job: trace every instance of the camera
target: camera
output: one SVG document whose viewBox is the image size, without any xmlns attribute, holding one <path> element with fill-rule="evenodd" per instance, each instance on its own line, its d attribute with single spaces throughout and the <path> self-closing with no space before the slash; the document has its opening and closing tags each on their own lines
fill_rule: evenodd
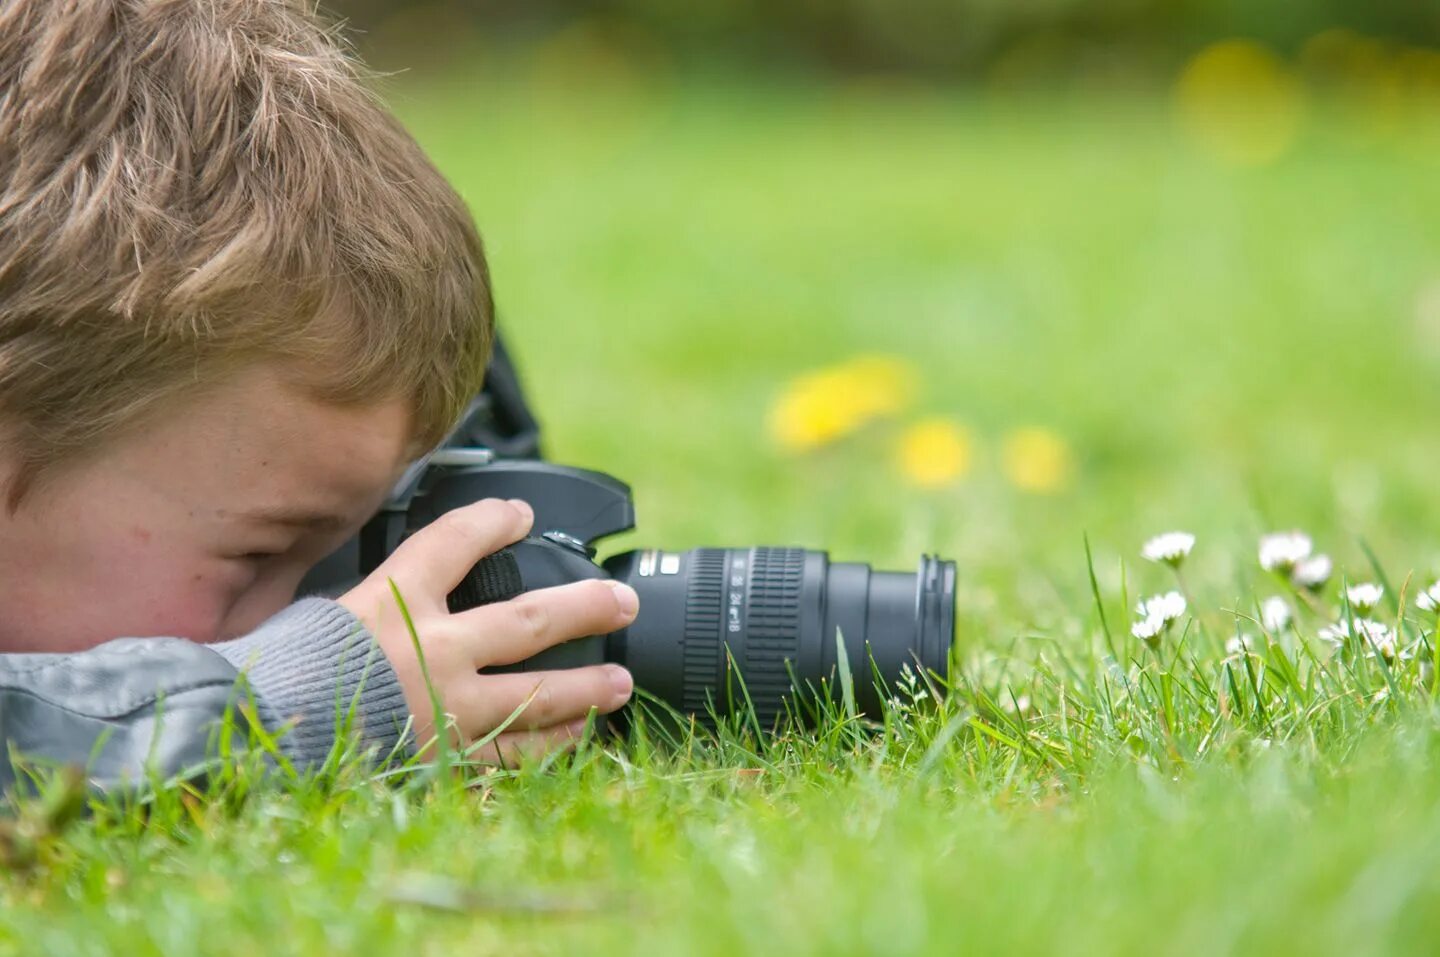
<svg viewBox="0 0 1440 957">
<path fill-rule="evenodd" d="M 409 469 L 384 507 L 355 538 L 312 570 L 301 590 L 335 592 L 374 569 L 410 533 L 455 508 L 489 497 L 525 499 L 536 515 L 529 536 L 481 560 L 447 598 L 452 612 L 508 599 L 526 591 L 591 578 L 612 578 L 632 586 L 640 597 L 640 611 L 631 625 L 614 633 L 572 640 L 503 670 L 544 670 L 612 662 L 628 667 L 638 688 L 678 711 L 704 721 L 752 707 L 761 724 L 771 728 L 794 696 L 827 687 L 837 693 L 842 654 L 851 673 L 855 707 L 863 714 L 878 715 L 885 687 L 898 681 L 906 668 L 945 678 L 954 634 L 955 563 L 923 555 L 915 572 L 875 571 L 866 563 L 831 562 L 825 552 L 792 547 L 718 547 L 673 551 L 635 548 L 597 561 L 596 541 L 636 527 L 631 488 L 605 473 L 541 461 L 537 431 L 502 343 L 497 343 L 484 388 L 445 444 Z"/>
</svg>

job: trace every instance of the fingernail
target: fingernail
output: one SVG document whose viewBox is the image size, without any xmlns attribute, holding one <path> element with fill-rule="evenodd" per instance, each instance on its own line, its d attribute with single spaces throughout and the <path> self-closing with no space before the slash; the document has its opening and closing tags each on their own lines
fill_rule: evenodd
<svg viewBox="0 0 1440 957">
<path fill-rule="evenodd" d="M 509 499 L 508 502 L 526 516 L 527 520 L 533 521 L 534 515 L 533 509 L 526 501 L 519 499 Z"/>
<path fill-rule="evenodd" d="M 623 613 L 628 616 L 633 616 L 637 613 L 639 605 L 638 596 L 634 589 L 623 583 L 613 580 L 605 580 L 614 592 L 617 604 Z"/>
<path fill-rule="evenodd" d="M 633 689 L 633 679 L 629 672 L 624 668 L 616 666 L 610 668 L 610 682 L 615 693 L 622 701 L 629 698 Z"/>
</svg>

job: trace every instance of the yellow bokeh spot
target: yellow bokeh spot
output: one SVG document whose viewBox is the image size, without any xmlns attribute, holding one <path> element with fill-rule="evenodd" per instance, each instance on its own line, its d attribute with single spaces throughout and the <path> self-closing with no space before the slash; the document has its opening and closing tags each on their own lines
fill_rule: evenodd
<svg viewBox="0 0 1440 957">
<path fill-rule="evenodd" d="M 777 398 L 770 410 L 767 424 L 771 437 L 782 447 L 792 451 L 806 451 L 840 439 L 875 419 L 903 411 L 912 399 L 917 376 L 912 366 L 899 358 L 877 355 L 863 355 L 844 363 L 810 372 L 794 379 Z"/>
<path fill-rule="evenodd" d="M 930 417 L 917 422 L 905 429 L 899 440 L 897 451 L 900 470 L 910 482 L 920 487 L 935 488 L 944 486 L 964 476 L 972 464 L 974 443 L 968 430 L 953 421 L 940 417 Z"/>
<path fill-rule="evenodd" d="M 1300 81 L 1286 65 L 1265 46 L 1250 40 L 1236 39 L 1212 44 L 1195 55 L 1184 68 L 1176 84 L 1176 110 L 1181 127 L 1202 150 L 1223 163 L 1239 166 L 1256 166 L 1270 163 L 1282 156 L 1295 141 L 1304 114 L 1304 99 Z"/>
<path fill-rule="evenodd" d="M 1048 429 L 1037 427 L 1015 429 L 1005 437 L 1002 449 L 1002 466 L 1006 476 L 1016 486 L 1027 491 L 1046 494 L 1061 491 L 1072 482 L 1075 469 L 1073 455 L 1067 442 L 1059 435 Z"/>
</svg>

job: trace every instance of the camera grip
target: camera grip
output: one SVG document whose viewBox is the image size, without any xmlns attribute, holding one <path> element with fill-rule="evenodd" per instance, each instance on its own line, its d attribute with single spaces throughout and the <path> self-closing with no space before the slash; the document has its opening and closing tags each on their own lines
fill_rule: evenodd
<svg viewBox="0 0 1440 957">
<path fill-rule="evenodd" d="M 476 564 L 447 596 L 447 607 L 454 613 L 487 604 L 508 600 L 520 594 L 525 590 L 516 556 L 510 548 L 505 548 L 486 557 Z"/>
</svg>

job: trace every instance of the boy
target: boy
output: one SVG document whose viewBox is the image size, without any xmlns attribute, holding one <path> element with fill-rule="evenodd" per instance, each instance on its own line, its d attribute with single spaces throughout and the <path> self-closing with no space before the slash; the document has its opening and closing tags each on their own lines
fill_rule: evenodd
<svg viewBox="0 0 1440 957">
<path fill-rule="evenodd" d="M 431 682 L 463 745 L 485 736 L 528 700 L 522 714 L 485 752 L 492 760 L 557 745 L 576 734 L 590 710 L 613 711 L 629 698 L 631 676 L 611 665 L 544 673 L 478 675 L 478 668 L 520 660 L 562 640 L 616 630 L 633 619 L 638 599 L 628 586 L 590 581 L 528 593 L 511 601 L 450 615 L 444 597 L 477 559 L 526 535 L 534 515 L 522 501 L 486 500 L 453 512 L 409 538 L 375 574 L 338 600 L 293 598 L 302 574 L 372 514 L 406 465 L 444 435 L 480 382 L 492 341 L 491 295 L 481 245 L 465 207 L 398 124 L 364 90 L 353 61 L 297 0 L 0 0 L 0 688 L 0 733 L 11 752 L 85 765 L 100 782 L 138 776 L 149 759 L 169 773 L 200 760 L 242 672 L 270 730 L 294 722 L 279 744 L 301 766 L 321 760 L 334 743 L 336 706 L 355 700 L 363 740 L 389 751 L 409 720 L 421 745 L 435 732 L 430 694 L 389 584 L 392 579 L 409 605 Z"/>
</svg>

